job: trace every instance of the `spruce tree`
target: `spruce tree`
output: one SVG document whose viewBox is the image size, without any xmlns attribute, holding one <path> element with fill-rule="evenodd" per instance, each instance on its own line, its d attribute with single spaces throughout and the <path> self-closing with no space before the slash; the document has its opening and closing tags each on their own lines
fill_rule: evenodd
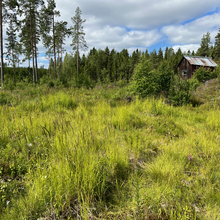
<svg viewBox="0 0 220 220">
<path fill-rule="evenodd" d="M 163 61 L 163 52 L 161 48 L 160 48 L 158 52 L 158 62 L 161 63 L 159 62 Z"/>
<path fill-rule="evenodd" d="M 79 62 L 79 50 L 84 50 L 84 51 L 88 48 L 84 37 L 85 35 L 84 31 L 83 30 L 83 24 L 86 20 L 87 19 L 82 20 L 81 15 L 82 13 L 79 7 L 78 6 L 75 12 L 75 16 L 73 17 L 71 17 L 71 19 L 74 25 L 71 29 L 72 29 L 72 37 L 73 37 L 71 46 L 73 46 L 73 51 L 76 51 L 77 59 L 77 76 L 78 78 Z"/>
<path fill-rule="evenodd" d="M 6 39 L 7 43 L 5 44 L 6 46 L 6 60 L 8 60 L 10 65 L 11 64 L 12 64 L 13 70 L 14 82 L 15 84 L 15 66 L 18 59 L 18 45 L 16 33 L 17 29 L 15 26 L 15 23 L 14 25 L 13 20 L 10 20 L 9 26 L 7 28 L 6 33 L 7 37 Z"/>
<path fill-rule="evenodd" d="M 198 49 L 197 54 L 199 56 L 209 56 L 210 54 L 211 45 L 212 45 L 211 41 L 211 37 L 209 32 L 205 33 L 207 34 L 204 34 L 201 40 L 200 48 Z"/>
<path fill-rule="evenodd" d="M 214 55 L 216 60 L 219 60 L 220 58 L 220 27 L 219 29 L 219 33 L 216 35 L 215 40 Z"/>
</svg>

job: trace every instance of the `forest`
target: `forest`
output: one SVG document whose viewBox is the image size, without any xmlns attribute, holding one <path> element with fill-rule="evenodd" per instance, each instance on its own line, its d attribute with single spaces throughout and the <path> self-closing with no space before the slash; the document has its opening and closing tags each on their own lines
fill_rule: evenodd
<svg viewBox="0 0 220 220">
<path fill-rule="evenodd" d="M 7 24 L 6 36 L 1 35 L 1 49 L 5 45 L 6 50 L 3 55 L 6 59 L 6 63 L 1 62 L 3 66 L 1 73 L 1 85 L 5 79 L 5 86 L 13 87 L 18 83 L 24 82 L 29 83 L 33 82 L 33 84 L 38 83 L 62 84 L 65 86 L 75 86 L 79 87 L 83 86 L 92 87 L 98 83 L 115 83 L 120 81 L 129 82 L 132 78 L 135 66 L 143 59 L 151 61 L 152 69 L 160 75 L 162 71 L 167 71 L 172 75 L 178 75 L 176 67 L 181 59 L 183 54 L 191 55 L 212 57 L 217 62 L 220 58 L 220 32 L 216 35 L 214 45 L 211 41 L 211 37 L 209 31 L 202 36 L 200 47 L 197 51 L 181 51 L 181 48 L 175 53 L 172 47 L 166 47 L 165 52 L 160 48 L 157 52 L 154 48 L 152 52 L 136 50 L 130 55 L 127 49 L 120 51 L 113 49 L 110 50 L 107 45 L 104 50 L 93 47 L 85 56 L 82 51 L 88 49 L 85 38 L 86 33 L 83 30 L 83 23 L 87 21 L 81 18 L 82 12 L 78 7 L 75 12 L 75 16 L 71 17 L 72 25 L 69 29 L 66 21 L 55 21 L 60 16 L 60 12 L 56 8 L 56 2 L 53 0 L 42 1 L 38 0 L 32 1 L 18 0 L 10 1 L 4 0 L 1 4 L 2 19 L 0 19 L 0 24 Z M 38 46 L 41 40 L 46 50 L 45 55 L 49 62 L 49 67 L 46 71 L 43 66 L 39 68 L 38 63 Z M 68 37 L 72 38 L 72 53 L 65 53 L 65 42 Z M 25 68 L 18 67 L 23 63 L 28 61 L 29 66 Z M 0 58 L 4 59 L 2 53 Z"/>
</svg>

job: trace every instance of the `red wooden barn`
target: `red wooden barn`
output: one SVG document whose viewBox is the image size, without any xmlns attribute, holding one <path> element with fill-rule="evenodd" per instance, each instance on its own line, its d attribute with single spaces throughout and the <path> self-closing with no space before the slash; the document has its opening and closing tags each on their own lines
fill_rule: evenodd
<svg viewBox="0 0 220 220">
<path fill-rule="evenodd" d="M 194 56 L 184 55 L 180 62 L 179 63 L 177 67 L 179 72 L 183 73 L 182 74 L 182 78 L 190 78 L 192 77 L 195 70 L 201 67 L 208 68 L 212 70 L 212 72 L 217 65 L 214 60 L 210 57 L 204 57 Z"/>
</svg>

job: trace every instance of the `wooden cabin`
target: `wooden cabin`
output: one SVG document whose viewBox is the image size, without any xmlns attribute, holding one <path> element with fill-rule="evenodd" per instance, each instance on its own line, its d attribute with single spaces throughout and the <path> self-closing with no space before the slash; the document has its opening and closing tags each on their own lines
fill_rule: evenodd
<svg viewBox="0 0 220 220">
<path fill-rule="evenodd" d="M 184 55 L 180 62 L 179 63 L 177 67 L 179 72 L 181 72 L 182 76 L 182 78 L 191 78 L 196 69 L 203 67 L 207 69 L 211 69 L 211 71 L 213 71 L 217 65 L 214 60 L 210 57 L 204 57 L 194 56 Z"/>
</svg>

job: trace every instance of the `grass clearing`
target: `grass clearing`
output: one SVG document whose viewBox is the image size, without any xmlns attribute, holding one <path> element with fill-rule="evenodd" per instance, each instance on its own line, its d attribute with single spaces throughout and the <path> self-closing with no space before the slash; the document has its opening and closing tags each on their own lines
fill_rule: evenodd
<svg viewBox="0 0 220 220">
<path fill-rule="evenodd" d="M 5 91 L 0 93 L 0 115 L 1 119 L 0 146 L 0 192 L 1 196 L 0 205 L 0 219 L 94 219 L 220 219 L 220 196 L 219 192 L 220 184 L 220 173 L 219 169 L 220 153 L 220 114 L 218 103 L 210 103 L 193 108 L 192 106 L 174 107 L 165 104 L 163 99 L 157 99 L 149 98 L 144 100 L 136 98 L 131 102 L 127 102 L 124 98 L 127 93 L 127 88 L 107 87 L 100 87 L 92 90 L 80 89 L 66 89 L 47 88 L 42 86 L 25 90 Z"/>
</svg>

